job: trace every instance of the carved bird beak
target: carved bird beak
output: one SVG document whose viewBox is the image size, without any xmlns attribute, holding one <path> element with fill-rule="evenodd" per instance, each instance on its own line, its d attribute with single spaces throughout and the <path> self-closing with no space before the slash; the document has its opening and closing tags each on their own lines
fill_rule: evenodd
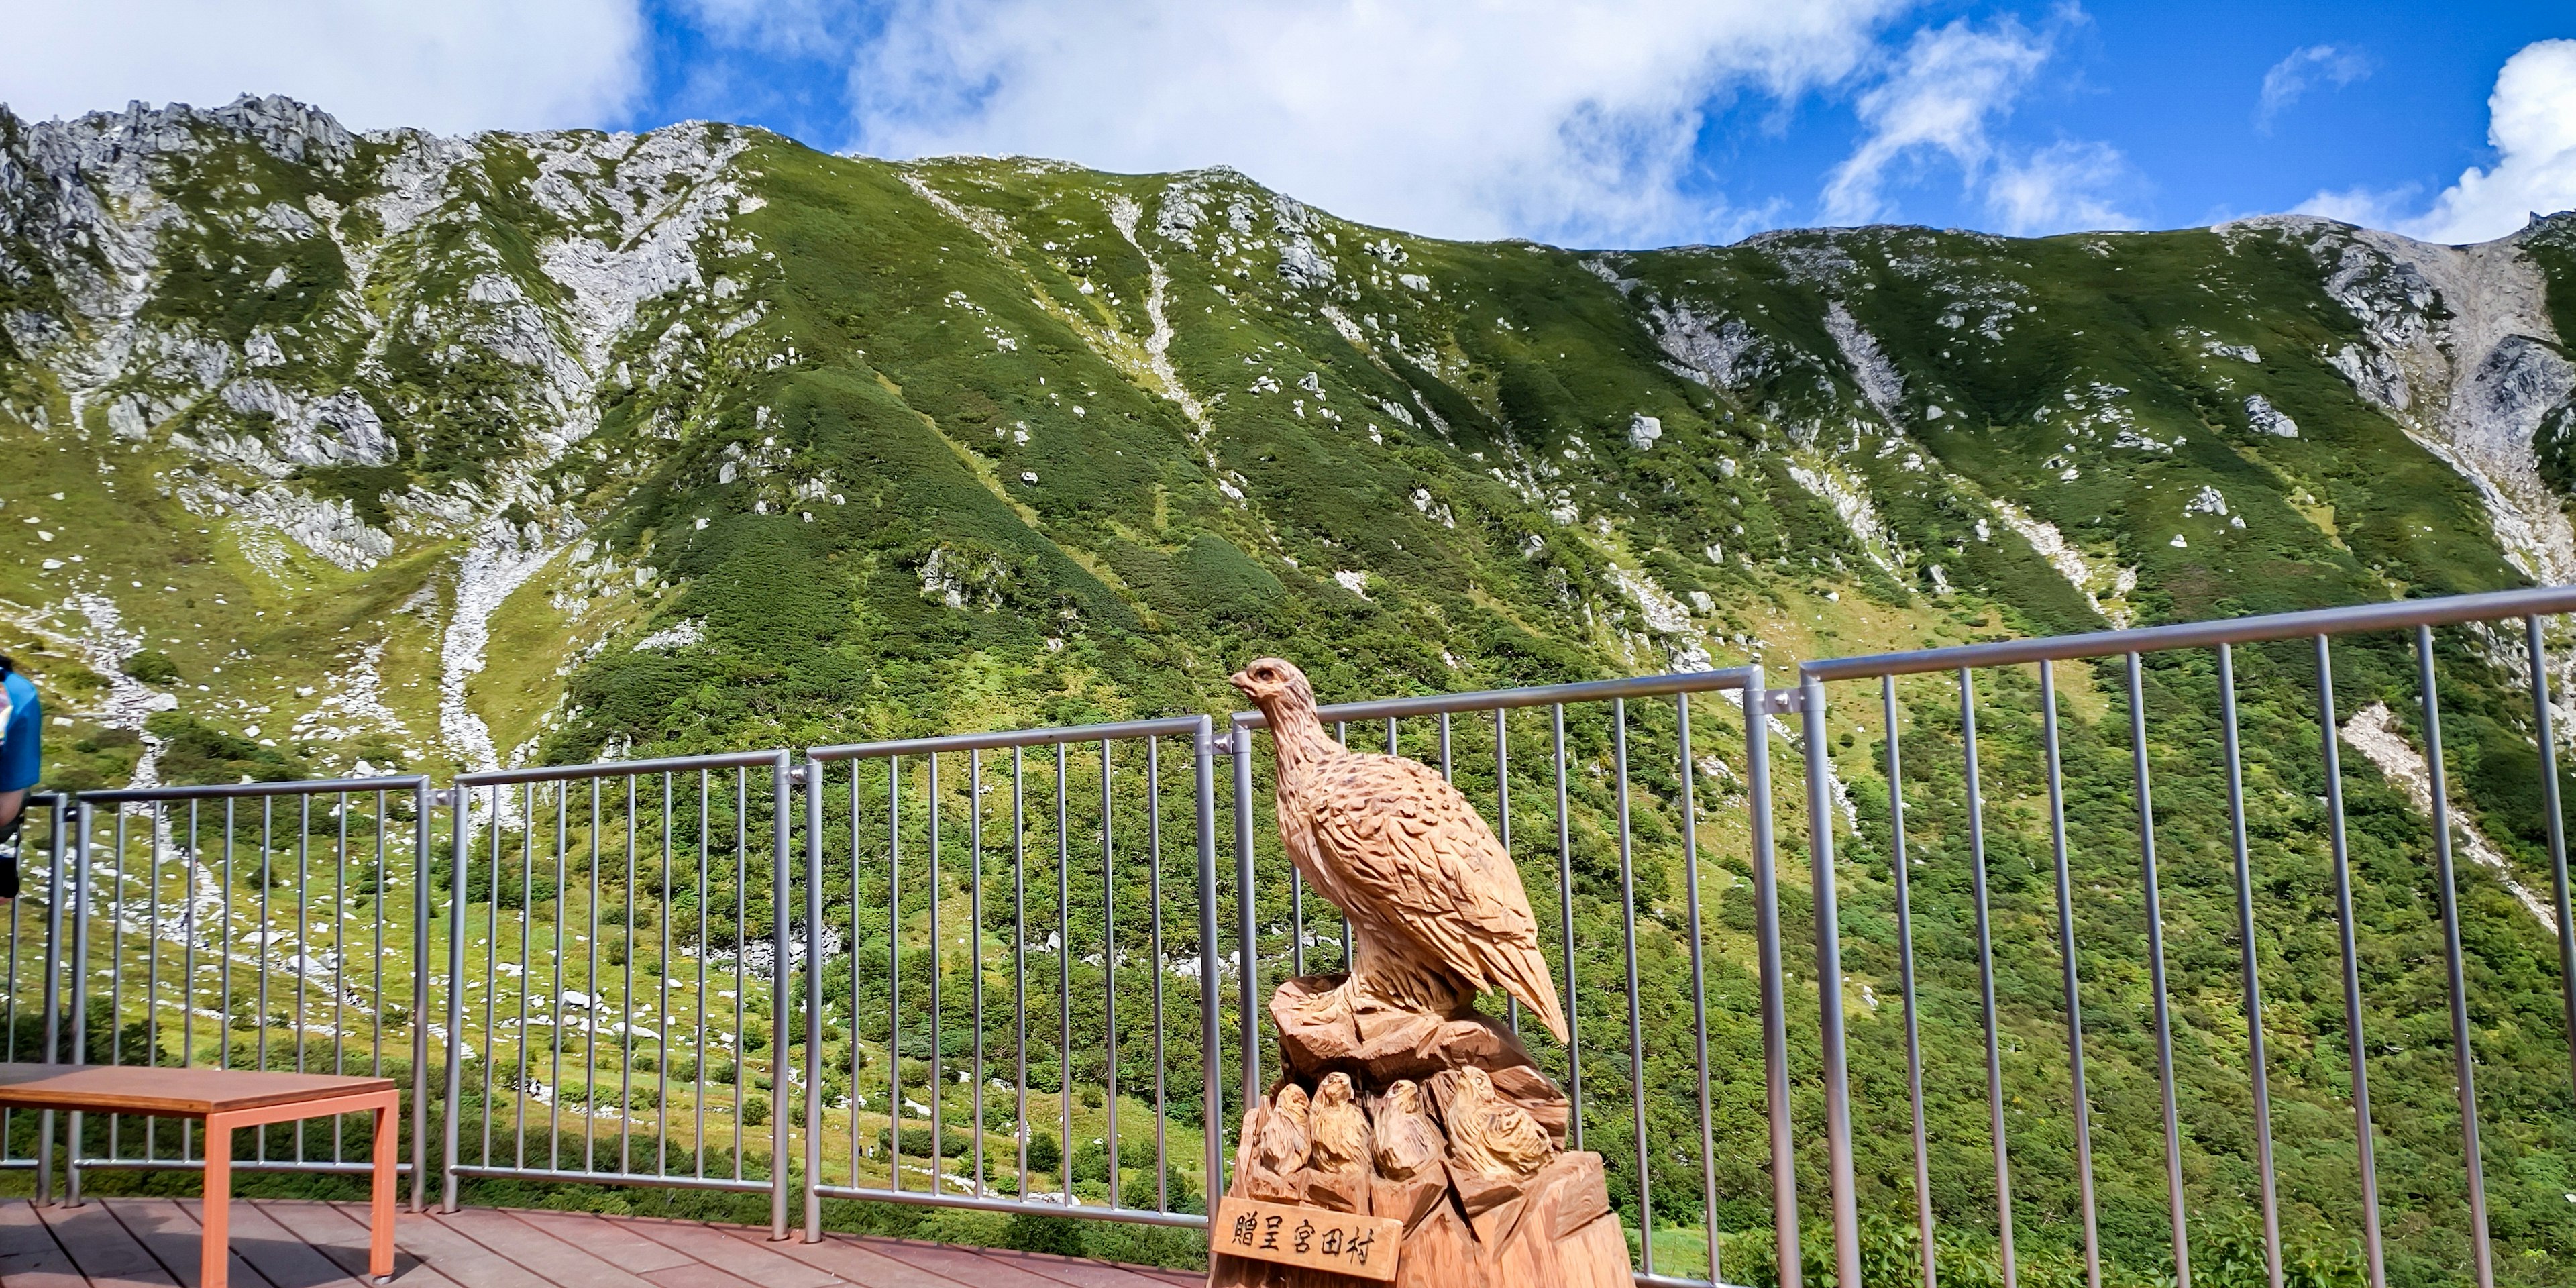
<svg viewBox="0 0 2576 1288">
<path fill-rule="evenodd" d="M 1252 693 L 1252 682 L 1246 674 L 1240 671 L 1229 675 L 1228 682 L 1234 687 L 1248 696 Z"/>
</svg>

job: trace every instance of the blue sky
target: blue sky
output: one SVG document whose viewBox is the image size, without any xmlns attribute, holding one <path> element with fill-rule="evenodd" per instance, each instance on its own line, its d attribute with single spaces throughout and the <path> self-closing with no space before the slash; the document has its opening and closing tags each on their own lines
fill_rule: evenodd
<svg viewBox="0 0 2576 1288">
<path fill-rule="evenodd" d="M 1594 246 L 1725 240 L 1770 227 L 1889 220 L 2017 233 L 2192 225 L 2252 213 L 2306 208 L 2447 241 L 2501 235 L 2528 209 L 2576 206 L 2576 6 L 2473 0 L 2437 5 L 2105 0 L 2050 5 L 1888 0 L 1450 0 L 1446 3 L 1141 0 L 456 0 L 436 8 L 357 0 L 101 0 L 13 16 L 16 53 L 0 51 L 0 100 L 38 117 L 145 100 L 217 101 L 241 90 L 295 93 L 363 127 L 644 129 L 691 117 L 755 122 L 822 148 L 902 157 L 949 151 L 1033 153 L 1121 171 L 1228 164 L 1349 217 L 1445 236 L 1525 236 Z"/>
</svg>

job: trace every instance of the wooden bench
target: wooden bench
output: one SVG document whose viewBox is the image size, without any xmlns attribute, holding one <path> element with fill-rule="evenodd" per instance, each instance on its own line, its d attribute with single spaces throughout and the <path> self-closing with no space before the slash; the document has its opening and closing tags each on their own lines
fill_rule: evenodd
<svg viewBox="0 0 2576 1288">
<path fill-rule="evenodd" d="M 374 1113 L 369 1271 L 379 1284 L 390 1279 L 394 1268 L 397 1083 L 385 1078 L 189 1068 L 0 1063 L 0 1107 L 143 1115 L 198 1120 L 205 1124 L 204 1196 L 200 1288 L 226 1288 L 232 1134 L 236 1129 L 355 1112 Z"/>
</svg>

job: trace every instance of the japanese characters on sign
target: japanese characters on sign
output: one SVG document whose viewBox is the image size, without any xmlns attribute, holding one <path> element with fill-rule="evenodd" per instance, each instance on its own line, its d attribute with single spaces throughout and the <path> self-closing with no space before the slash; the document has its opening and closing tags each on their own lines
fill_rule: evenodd
<svg viewBox="0 0 2576 1288">
<path fill-rule="evenodd" d="M 1377 1280 L 1393 1280 L 1403 1226 L 1399 1220 L 1347 1214 L 1228 1197 L 1222 1200 L 1213 1231 L 1215 1253 L 1302 1266 Z"/>
</svg>

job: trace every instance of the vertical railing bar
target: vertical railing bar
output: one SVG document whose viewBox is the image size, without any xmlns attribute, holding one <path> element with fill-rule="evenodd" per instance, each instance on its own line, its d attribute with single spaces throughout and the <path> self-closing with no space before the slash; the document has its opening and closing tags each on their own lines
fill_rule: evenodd
<svg viewBox="0 0 2576 1288">
<path fill-rule="evenodd" d="M 1157 1211 L 1169 1211 L 1167 1132 L 1168 1113 L 1164 1038 L 1165 1010 L 1164 989 L 1165 955 L 1162 916 L 1159 735 L 1149 735 L 1146 742 L 1150 937 L 1153 1069 L 1152 1103 L 1154 1108 Z M 1212 1047 L 1202 1054 L 1213 1059 L 1216 1053 Z"/>
<path fill-rule="evenodd" d="M 2179 1288 L 2191 1288 L 2186 1205 L 2182 1171 L 2177 1096 L 2174 1082 L 2169 993 L 2164 948 L 2159 874 L 2156 861 L 2150 775 L 2145 732 L 2141 664 L 2137 653 L 2124 654 L 2131 744 L 2149 952 L 2149 963 L 2164 1133 L 2169 1216 L 2176 1278 Z"/>
<path fill-rule="evenodd" d="M 161 867 L 162 855 L 161 838 L 167 805 L 156 801 L 143 804 L 148 823 L 146 879 L 147 924 L 155 928 L 146 940 L 146 990 L 143 1010 L 147 1065 L 157 1066 L 161 1020 L 158 1002 L 158 985 L 161 948 L 159 939 Z M 147 1161 L 157 1158 L 157 1119 L 147 1117 L 144 1122 L 144 1156 Z M 188 1022 L 183 1003 L 181 1019 L 183 1026 Z M 335 1025 L 340 1016 L 335 998 Z"/>
<path fill-rule="evenodd" d="M 794 1118 L 787 1110 L 791 1076 L 798 1071 L 790 1062 L 788 1034 L 793 1010 L 793 943 L 790 932 L 793 885 L 790 849 L 793 829 L 789 812 L 792 787 L 790 756 L 782 750 L 772 759 L 769 819 L 772 832 L 770 863 L 771 1036 L 772 1102 L 769 1171 L 771 1206 L 771 1240 L 782 1241 L 789 1237 L 788 1188 L 791 1180 Z M 808 920 L 806 964 L 809 978 L 817 971 L 815 921 Z M 812 1186 L 814 1174 L 808 1170 L 805 1185 Z M 807 1046 L 809 1063 L 814 1057 L 812 1045 Z"/>
<path fill-rule="evenodd" d="M 2088 1288 L 2102 1288 L 2096 1189 L 2081 1012 L 2080 973 L 2074 928 L 2055 664 L 2043 661 L 2039 666 L 2043 738 L 2050 821 L 2061 979 L 2066 1018 L 2071 1102 L 2075 1119 L 2078 1196 Z"/>
<path fill-rule="evenodd" d="M 189 799 L 187 841 L 181 852 L 188 895 L 181 914 L 183 983 L 181 990 L 183 1005 L 193 1007 L 196 987 L 196 949 L 202 929 L 198 924 L 194 877 L 202 846 L 199 801 Z M 180 1067 L 193 1067 L 195 1027 L 192 1017 L 182 1015 Z M 192 1157 L 190 1128 L 181 1124 L 179 1161 L 188 1162 Z M 13 905 L 11 935 L 11 981 L 16 981 L 17 915 Z M 15 991 L 13 986 L 9 1058 L 16 1059 Z M 421 1168 L 416 1168 L 414 1208 L 419 1210 L 418 1200 Z M 426 971 L 427 952 L 424 948 L 416 958 Z M 54 827 L 59 831 L 61 819 L 59 806 L 54 813 Z M 225 1010 L 222 999 L 212 1009 L 221 1015 Z M 415 1020 L 416 1033 L 425 1032 L 425 1024 Z M 425 912 L 416 919 L 425 927 L 427 920 Z M 425 1017 L 425 1007 L 415 1010 Z M 424 1066 L 416 1060 L 416 1069 Z"/>
<path fill-rule="evenodd" d="M 887 1073 L 888 1087 L 888 1146 L 889 1188 L 899 1193 L 905 1188 L 901 1173 L 903 1152 L 902 1131 L 900 995 L 900 832 L 901 756 L 888 757 L 888 812 L 887 829 L 889 844 L 888 880 L 889 962 Z"/>
<path fill-rule="evenodd" d="M 110 893 L 105 905 L 109 923 L 109 1065 L 122 1064 L 123 1012 L 122 1006 L 123 918 L 121 914 L 126 896 L 127 804 L 120 802 L 113 807 L 111 832 L 114 851 Z M 122 1113 L 107 1116 L 106 1158 L 113 1161 L 119 1156 Z M 297 1132 L 300 1162 L 301 1131 Z M 299 918 L 299 944 L 302 924 Z M 301 1016 L 299 1007 L 299 1036 Z"/>
<path fill-rule="evenodd" d="M 706 1146 L 706 1093 L 709 1065 L 706 1031 L 709 941 L 709 891 L 712 783 L 710 769 L 703 767 L 698 771 L 696 904 L 698 916 L 695 950 L 696 972 L 693 1013 L 692 1069 L 694 1178 L 705 1178 Z"/>
<path fill-rule="evenodd" d="M 2013 1239 L 2009 1153 L 2001 1067 L 1981 785 L 1977 749 L 1973 671 L 1962 667 L 1958 673 L 1963 739 L 1963 761 L 1972 857 L 1971 875 L 1983 1021 L 1990 1132 L 1996 1182 L 1999 1251 L 2006 1288 L 2018 1288 L 2018 1271 Z"/>
<path fill-rule="evenodd" d="M 1568 773 L 1563 704 L 1551 705 L 1552 759 L 1554 769 L 1557 836 L 1557 875 L 1563 945 L 1564 1005 L 1568 1028 L 1567 1058 L 1571 1145 L 1577 1152 L 1584 1149 L 1584 1126 L 1576 945 L 1573 911 Z"/>
<path fill-rule="evenodd" d="M 1233 817 L 1237 895 L 1238 985 L 1241 1101 L 1246 1113 L 1261 1099 L 1261 1061 L 1257 999 L 1261 975 L 1258 956 L 1253 803 L 1253 736 L 1248 726 L 1235 722 L 1229 731 L 1234 810 Z"/>
<path fill-rule="evenodd" d="M 806 910 L 806 1143 L 804 1199 L 804 1242 L 822 1243 L 822 999 L 822 798 L 830 773 L 823 761 L 806 756 Z M 850 1051 L 858 1051 L 858 970 L 850 973 Z M 850 1123 L 858 1127 L 858 1077 L 850 1077 Z M 850 909 L 858 913 L 858 868 L 850 868 Z M 850 835 L 858 835 L 858 808 L 850 812 Z M 850 1167 L 858 1171 L 858 1149 L 850 1149 Z"/>
<path fill-rule="evenodd" d="M 1513 847 L 1511 820 L 1507 737 L 1505 708 L 1497 707 L 1493 712 L 1493 726 L 1496 772 L 1497 838 L 1506 856 L 1511 856 L 1517 871 L 1517 857 Z M 1517 998 L 1507 994 L 1505 1001 L 1505 1024 L 1516 1037 L 1520 1032 L 1520 1005 Z"/>
<path fill-rule="evenodd" d="M 970 1133 L 975 1194 L 980 1197 L 986 1194 L 985 1108 L 985 1017 L 982 968 L 983 907 L 982 874 L 985 852 L 982 837 L 982 797 L 981 748 L 969 749 L 970 911 L 970 999 L 973 1018 L 972 1063 L 974 1123 Z"/>
<path fill-rule="evenodd" d="M 2248 1039 L 2248 1067 L 2253 1109 L 2268 1288 L 2283 1288 L 2284 1279 L 2269 1090 L 2269 1067 L 2264 1028 L 2258 950 L 2244 800 L 2240 731 L 2231 646 L 2222 642 L 2217 653 L 2224 754 L 2227 779 L 2244 1008 Z"/>
<path fill-rule="evenodd" d="M 657 915 L 660 930 L 660 968 L 656 973 L 656 1176 L 669 1176 L 670 1096 L 669 1050 L 672 1018 L 669 1012 L 672 932 L 674 846 L 672 837 L 675 787 L 674 774 L 666 769 L 661 775 L 662 799 L 660 837 L 662 890 Z"/>
<path fill-rule="evenodd" d="M 70 864 L 70 889 L 71 951 L 68 963 L 70 974 L 72 1064 L 88 1063 L 87 1032 L 89 917 L 88 895 L 92 884 L 92 810 L 85 805 L 76 813 L 76 834 Z M 81 1148 L 84 1141 L 84 1114 L 76 1110 L 66 1115 L 66 1204 L 79 1207 L 82 1193 Z M 59 952 L 60 935 L 53 940 L 53 951 Z"/>
<path fill-rule="evenodd" d="M 443 1095 L 441 1211 L 453 1211 L 458 1208 L 463 1068 L 466 967 L 465 919 L 471 887 L 471 785 L 456 787 L 450 805 L 452 850 L 446 1011 L 446 1072 Z M 426 906 L 429 866 L 424 844 L 415 864 L 416 909 Z M 421 917 L 415 927 L 416 945 L 425 943 L 427 917 Z M 488 1073 L 491 1052 L 487 1028 L 483 1063 Z M 489 1093 L 482 1100 L 484 1120 L 489 1123 Z M 415 1051 L 423 1049 L 425 1034 L 416 1038 Z M 426 801 L 420 832 L 426 833 Z M 420 998 L 424 1018 L 428 998 Z M 421 1190 L 415 1185 L 416 1205 Z"/>
<path fill-rule="evenodd" d="M 1057 890 L 1056 894 L 1059 1033 L 1057 1077 L 1060 1103 L 1060 1145 L 1057 1181 L 1062 1205 L 1074 1206 L 1071 1171 L 1075 1142 L 1072 1128 L 1073 1064 L 1071 1036 L 1070 977 L 1071 948 L 1069 910 L 1069 781 L 1066 743 L 1054 743 L 1054 787 Z"/>
<path fill-rule="evenodd" d="M 270 1027 L 269 986 L 271 971 L 270 947 L 275 935 L 272 892 L 274 885 L 270 869 L 275 856 L 274 829 L 274 797 L 262 796 L 259 890 L 258 1023 L 254 1044 L 254 1069 L 269 1071 L 268 1032 Z M 267 1162 L 269 1128 L 263 1124 L 254 1134 L 256 1161 Z M 88 863 L 87 834 L 83 834 L 82 865 L 85 873 Z M 78 890 L 85 895 L 90 884 L 85 874 Z M 77 1137 L 79 1118 L 71 1120 Z"/>
<path fill-rule="evenodd" d="M 1915 954 L 1911 921 L 1909 860 L 1906 849 L 1906 813 L 1899 737 L 1901 724 L 1893 675 L 1881 677 L 1882 711 L 1886 737 L 1885 768 L 1890 807 L 1891 870 L 1897 907 L 1897 932 L 1905 1037 L 1915 1205 L 1920 1265 L 1924 1288 L 1937 1288 L 1937 1264 L 1924 1101 Z"/>
<path fill-rule="evenodd" d="M 599 1106 L 598 1015 L 604 1001 L 598 975 L 601 801 L 602 781 L 595 777 L 590 780 L 589 849 L 589 886 L 585 921 L 587 929 L 584 959 L 584 990 L 591 999 L 585 1011 L 584 1091 L 581 1118 L 584 1133 L 583 1171 L 596 1171 L 596 1130 Z M 564 1004 L 560 992 L 555 1003 L 560 1026 Z M 783 1048 L 783 1034 L 775 1040 Z M 558 940 L 562 923 L 558 921 Z"/>
<path fill-rule="evenodd" d="M 2484 1180 L 2480 1128 L 2474 1076 L 2474 1053 L 2465 979 L 2458 893 L 2454 868 L 2439 702 L 2431 627 L 2419 624 L 2415 631 L 2419 689 L 2429 787 L 2451 1025 L 2473 1261 L 2478 1288 L 2494 1288 L 2494 1265 Z"/>
<path fill-rule="evenodd" d="M 1220 987 L 1217 963 L 1218 918 L 1216 887 L 1213 764 L 1215 736 L 1212 719 L 1202 715 L 1193 736 L 1193 783 L 1196 829 L 1196 881 L 1199 904 L 1199 944 L 1202 1069 L 1203 1197 L 1210 1212 L 1225 1189 Z"/>
<path fill-rule="evenodd" d="M 744 968 L 748 945 L 747 926 L 749 906 L 748 875 L 748 766 L 734 767 L 736 793 L 734 850 L 737 870 L 733 904 L 735 946 L 732 966 L 734 1003 L 733 1041 L 730 1051 L 733 1074 L 733 1157 L 732 1180 L 743 1180 L 748 1141 L 744 1118 L 745 1088 L 751 1077 L 744 1040 L 749 978 Z M 773 1085 L 773 1095 L 781 1090 Z"/>
<path fill-rule="evenodd" d="M 1699 873 L 1694 763 L 1691 748 L 1689 694 L 1675 694 L 1677 749 L 1680 771 L 1680 798 L 1694 1019 L 1695 1061 L 1698 1074 L 1700 1153 L 1703 1188 L 1703 1224 L 1710 1282 L 1722 1280 L 1717 1212 L 1718 1202 L 1714 1162 L 1714 1130 L 1704 958 L 1705 941 Z M 1502 712 L 1496 709 L 1498 768 L 1501 762 Z"/>
<path fill-rule="evenodd" d="M 568 875 L 567 857 L 570 780 L 558 780 L 555 785 L 555 910 L 550 937 L 553 995 L 550 1001 L 553 1023 L 548 1026 L 549 1070 L 553 1088 L 548 1107 L 548 1153 L 550 1170 L 560 1170 L 561 1137 L 560 1122 L 564 1098 L 563 1067 L 563 1046 L 565 929 L 569 911 L 567 897 Z"/>
<path fill-rule="evenodd" d="M 1306 936 L 1303 903 L 1304 884 L 1301 872 L 1292 865 L 1289 872 L 1291 918 L 1290 965 L 1292 977 L 1303 976 L 1306 972 L 1304 954 Z"/>
<path fill-rule="evenodd" d="M 2365 1258 L 2370 1288 L 2387 1288 L 2363 1029 L 2357 941 L 2348 844 L 2345 829 L 2330 640 L 2323 634 L 2313 637 L 2318 676 L 2320 731 L 2328 813 L 2329 837 L 2335 880 L 2349 1060 L 2352 1077 Z"/>
<path fill-rule="evenodd" d="M 941 874 L 941 801 L 939 789 L 939 756 L 934 752 L 925 755 L 928 880 L 926 884 L 929 960 L 929 1111 L 931 1147 L 927 1156 L 931 1192 L 938 1193 L 945 1168 L 944 1129 L 945 1082 L 942 1049 L 942 977 L 944 973 L 944 930 L 940 914 Z"/>
<path fill-rule="evenodd" d="M 538 825 L 535 804 L 537 797 L 534 781 L 523 787 L 523 886 L 519 913 L 520 971 L 515 977 L 518 985 L 518 1013 L 515 1027 L 518 1075 L 514 1096 L 517 1107 L 514 1137 L 514 1167 L 525 1168 L 528 1092 L 527 1008 L 530 980 L 529 971 L 535 897 L 533 844 Z"/>
<path fill-rule="evenodd" d="M 1861 1288 L 1857 1203 L 1848 1076 L 1837 888 L 1833 842 L 1834 797 L 1824 691 L 1819 681 L 1807 677 L 1801 685 L 1802 724 L 1808 759 L 1807 787 L 1811 833 L 1810 873 L 1815 925 L 1822 1072 L 1826 1097 L 1828 1166 L 1837 1280 L 1842 1288 Z"/>
<path fill-rule="evenodd" d="M 1803 1280 L 1796 1188 L 1797 1173 L 1785 1017 L 1785 979 L 1779 909 L 1768 747 L 1768 700 L 1759 669 L 1754 669 L 1741 696 L 1746 735 L 1748 817 L 1755 901 L 1756 936 L 1773 1209 L 1775 1266 L 1780 1288 L 1799 1288 Z M 1560 708 L 1559 799 L 1563 816 L 1564 784 Z"/>
<path fill-rule="evenodd" d="M 485 978 L 486 1014 L 482 1068 L 481 1165 L 492 1166 L 494 1158 L 494 1094 L 497 1078 L 498 1046 L 497 1005 L 500 989 L 498 963 L 502 951 L 499 937 L 503 856 L 501 822 L 505 785 L 495 784 L 489 788 L 488 805 L 490 888 L 487 903 L 487 931 L 482 962 Z M 452 1175 L 446 1207 L 453 1211 L 456 1202 Z M 458 988 L 464 987 L 460 968 Z"/>
<path fill-rule="evenodd" d="M 1629 1062 L 1631 1067 L 1631 1106 L 1638 1205 L 1639 1263 L 1641 1273 L 1654 1275 L 1650 1161 L 1646 1107 L 1642 1022 L 1637 958 L 1631 810 L 1625 699 L 1613 699 L 1613 747 L 1619 842 L 1624 958 L 1628 1003 Z"/>
<path fill-rule="evenodd" d="M 309 860 L 311 794 L 297 793 L 298 832 L 296 839 L 297 876 L 294 940 L 299 950 L 298 957 L 310 960 L 311 878 Z M 295 1073 L 306 1072 L 307 1043 L 305 1037 L 307 994 L 307 972 L 300 960 L 295 968 L 295 999 L 291 1032 L 295 1056 Z M 294 1160 L 299 1166 L 306 1162 L 308 1124 L 300 1122 L 288 1126 L 294 1143 Z"/>
<path fill-rule="evenodd" d="M 1444 781 L 1452 780 L 1454 776 L 1454 765 L 1452 747 L 1452 722 L 1450 712 L 1442 711 L 1438 717 L 1438 732 L 1441 773 Z"/>
<path fill-rule="evenodd" d="M 349 793 L 337 792 L 337 811 L 333 931 L 333 1071 L 336 1077 L 345 1075 L 346 1044 L 342 1037 L 345 1032 L 346 901 L 349 856 L 347 817 L 349 809 Z M 347 1115 L 332 1119 L 333 1163 L 345 1162 L 344 1131 Z M 385 822 L 380 792 L 375 832 L 381 838 Z M 382 1014 L 383 994 L 380 986 L 374 990 L 379 1018 Z M 381 943 L 375 960 L 381 964 Z"/>
<path fill-rule="evenodd" d="M 1029 1153 L 1033 1129 L 1028 1120 L 1028 1067 L 1026 1038 L 1028 999 L 1026 964 L 1026 902 L 1025 769 L 1023 748 L 1012 748 L 1013 889 L 1014 1048 L 1017 1070 L 1015 1081 L 1015 1124 L 1020 1199 L 1027 1200 L 1030 1175 Z"/>
<path fill-rule="evenodd" d="M 2576 1086 L 2576 918 L 2571 918 L 2571 901 L 2565 829 L 2555 743 L 2554 713 L 2548 683 L 2548 658 L 2540 616 L 2525 618 L 2527 654 L 2531 672 L 2535 738 L 2541 761 L 2542 800 L 2550 863 L 2560 965 L 2564 1031 L 2569 1053 L 2571 1086 Z"/>
<path fill-rule="evenodd" d="M 635 949 L 633 932 L 635 915 L 634 889 L 637 875 L 636 834 L 637 779 L 630 774 L 623 777 L 625 800 L 624 816 L 625 877 L 621 897 L 621 941 L 623 961 L 618 1042 L 620 1065 L 619 1110 L 619 1173 L 629 1175 L 633 1172 L 631 1142 L 634 1106 L 631 1064 L 635 1046 L 633 1028 L 634 1001 L 633 980 Z"/>
<path fill-rule="evenodd" d="M 1118 1071 L 1115 972 L 1118 950 L 1115 893 L 1113 822 L 1112 817 L 1112 742 L 1105 738 L 1100 741 L 1100 791 L 1103 876 L 1104 949 L 1103 960 L 1104 982 L 1103 1010 L 1105 1043 L 1105 1138 L 1108 1172 L 1109 1206 L 1119 1208 L 1120 1158 L 1118 1127 Z"/>
<path fill-rule="evenodd" d="M 849 1131 L 850 1149 L 850 1188 L 857 1188 L 860 1182 L 859 1161 L 864 1151 L 859 1113 L 862 1098 L 858 1089 L 862 1062 L 859 1034 L 859 980 L 861 938 L 859 917 L 858 876 L 862 840 L 860 764 L 854 760 L 849 766 L 850 892 L 848 950 L 851 981 L 849 1041 L 850 1079 Z M 887 1057 L 891 1060 L 894 1046 L 890 1036 Z"/>
</svg>

